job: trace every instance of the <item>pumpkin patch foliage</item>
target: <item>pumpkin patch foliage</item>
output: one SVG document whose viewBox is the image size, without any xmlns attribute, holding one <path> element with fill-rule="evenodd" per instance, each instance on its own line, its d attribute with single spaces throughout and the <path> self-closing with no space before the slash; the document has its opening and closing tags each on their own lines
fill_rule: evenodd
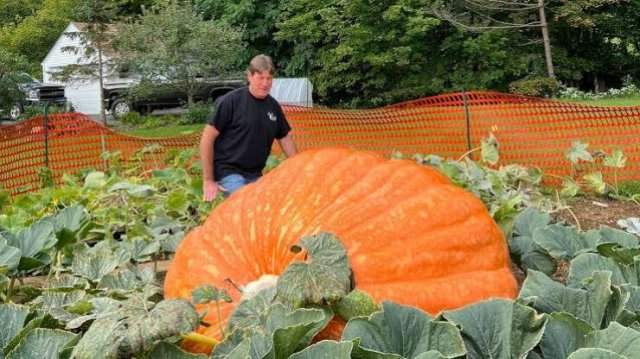
<svg viewBox="0 0 640 359">
<path fill-rule="evenodd" d="M 106 173 L 88 172 L 80 178 L 66 178 L 68 185 L 13 199 L 0 215 L 0 357 L 193 359 L 198 358 L 420 358 L 635 358 L 640 350 L 640 242 L 629 225 L 625 231 L 606 227 L 584 231 L 555 221 L 548 209 L 563 205 L 543 195 L 537 170 L 511 165 L 498 168 L 464 158 L 457 161 L 417 155 L 414 161 L 384 159 L 376 155 L 344 149 L 306 152 L 279 165 L 259 181 L 217 205 L 208 221 L 199 223 L 212 204 L 202 204 L 191 169 L 169 168 L 138 177 L 123 176 L 124 170 Z M 163 289 L 154 267 L 141 264 L 176 252 Z M 497 145 L 489 141 L 480 148 L 485 164 L 496 160 Z M 510 269 L 518 267 L 526 273 L 517 288 Z M 29 275 L 48 274 L 45 284 L 32 286 Z M 506 287 L 506 292 L 487 290 Z"/>
</svg>

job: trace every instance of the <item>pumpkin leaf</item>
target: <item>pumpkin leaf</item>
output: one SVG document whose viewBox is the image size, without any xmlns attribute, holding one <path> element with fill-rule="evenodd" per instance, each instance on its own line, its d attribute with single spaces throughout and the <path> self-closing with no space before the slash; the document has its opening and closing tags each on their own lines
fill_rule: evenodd
<svg viewBox="0 0 640 359">
<path fill-rule="evenodd" d="M 104 358 L 119 357 L 124 356 L 126 357 L 149 350 L 158 342 L 166 338 L 193 331 L 199 324 L 199 317 L 193 306 L 189 302 L 182 300 L 164 300 L 156 305 L 150 312 L 139 315 L 129 315 L 124 311 L 111 316 L 98 319 L 92 323 L 88 330 L 73 350 L 72 357 L 80 359 L 85 358 L 96 358 L 97 352 Z"/>
<path fill-rule="evenodd" d="M 254 325 L 236 330 L 222 342 L 215 347 L 212 358 L 272 358 L 276 359 L 287 358 L 299 348 L 308 345 L 312 338 L 325 327 L 332 317 L 330 312 L 319 309 L 297 309 L 293 311 L 280 303 L 276 303 L 258 317 L 259 322 Z"/>
<path fill-rule="evenodd" d="M 615 149 L 612 153 L 612 154 L 605 157 L 603 163 L 604 166 L 616 168 L 625 168 L 627 159 L 622 150 L 618 149 Z"/>
<path fill-rule="evenodd" d="M 640 248 L 627 248 L 623 247 L 616 243 L 605 243 L 607 244 L 602 244 L 597 247 L 598 253 L 603 256 L 612 259 L 616 262 L 622 264 L 628 265 L 633 263 L 636 256 L 640 255 Z"/>
<path fill-rule="evenodd" d="M 630 357 L 620 355 L 612 351 L 604 349 L 598 348 L 582 348 L 570 354 L 566 359 L 629 359 Z"/>
<path fill-rule="evenodd" d="M 634 258 L 634 263 L 630 265 L 626 265 L 618 263 L 613 259 L 592 253 L 584 253 L 571 260 L 568 278 L 568 286 L 576 287 L 580 287 L 584 281 L 592 278 L 594 272 L 599 271 L 607 271 L 611 272 L 611 281 L 613 285 L 618 285 L 629 284 L 638 285 L 639 275 L 637 271 L 640 264 L 640 257 Z"/>
<path fill-rule="evenodd" d="M 333 303 L 337 302 L 351 290 L 351 271 L 346 254 L 345 248 L 335 235 L 328 233 L 321 233 L 316 235 L 302 238 L 300 246 L 295 246 L 291 249 L 298 252 L 302 248 L 306 249 L 311 259 L 305 262 L 294 262 L 290 264 L 278 279 L 277 288 L 277 296 L 286 302 L 293 303 L 295 307 L 307 304 L 322 304 L 326 302 Z"/>
<path fill-rule="evenodd" d="M 499 160 L 499 152 L 498 148 L 499 148 L 498 142 L 493 133 L 490 133 L 488 138 L 482 139 L 481 144 L 481 161 L 492 165 L 496 165 Z"/>
<path fill-rule="evenodd" d="M 530 351 L 538 344 L 542 337 L 548 320 L 546 316 L 539 314 L 533 309 L 519 303 L 501 299 L 495 299 L 471 305 L 455 311 L 446 311 L 442 314 L 447 320 L 460 326 L 469 358 L 525 358 Z"/>
<path fill-rule="evenodd" d="M 78 276 L 82 277 L 94 282 L 99 282 L 102 278 L 116 269 L 120 262 L 119 260 L 112 251 L 105 247 L 97 247 L 90 248 L 84 248 L 76 253 L 73 259 L 71 268 L 73 273 Z"/>
<path fill-rule="evenodd" d="M 587 347 L 607 349 L 621 355 L 634 359 L 640 351 L 640 332 L 631 328 L 627 328 L 616 322 L 612 322 L 608 328 L 587 334 L 585 346 Z"/>
<path fill-rule="evenodd" d="M 205 304 L 211 302 L 223 301 L 231 304 L 232 299 L 226 290 L 217 288 L 209 285 L 203 285 L 193 290 L 192 295 L 192 301 L 196 304 Z"/>
<path fill-rule="evenodd" d="M 512 236 L 509 240 L 509 248 L 515 259 L 524 269 L 531 269 L 541 271 L 549 275 L 555 272 L 555 264 L 549 254 L 538 244 L 533 240 L 534 233 L 537 229 L 546 227 L 550 223 L 551 219 L 549 215 L 533 208 L 529 207 L 515 218 Z"/>
<path fill-rule="evenodd" d="M 107 181 L 107 180 L 106 176 L 104 172 L 96 171 L 90 173 L 85 177 L 84 188 L 91 189 L 100 189 L 106 185 Z"/>
<path fill-rule="evenodd" d="M 567 198 L 571 198 L 577 196 L 580 191 L 580 187 L 577 182 L 572 179 L 567 177 L 563 181 L 560 193 L 561 196 Z"/>
<path fill-rule="evenodd" d="M 353 342 L 342 342 L 323 340 L 308 347 L 301 351 L 290 356 L 290 359 L 318 359 L 322 358 L 343 359 L 350 359 L 353 348 Z"/>
<path fill-rule="evenodd" d="M 201 354 L 195 354 L 186 352 L 179 347 L 174 344 L 166 342 L 160 342 L 154 346 L 152 350 L 146 355 L 146 358 L 151 359 L 203 359 L 208 357 Z"/>
<path fill-rule="evenodd" d="M 573 352 L 579 348 L 584 347 L 587 333 L 588 334 L 595 330 L 591 325 L 577 318 L 572 314 L 564 312 L 559 312 L 548 315 L 549 320 L 546 326 L 544 334 L 540 344 L 540 348 L 545 359 L 565 359 Z"/>
<path fill-rule="evenodd" d="M 639 246 L 638 238 L 632 234 L 624 231 L 606 226 L 602 226 L 597 232 L 600 237 L 598 244 L 611 243 L 616 243 L 625 248 L 638 248 Z"/>
<path fill-rule="evenodd" d="M 55 329 L 37 328 L 32 330 L 19 342 L 17 346 L 7 354 L 6 359 L 35 358 L 57 358 L 61 351 L 78 337 L 70 332 Z"/>
<path fill-rule="evenodd" d="M 533 271 L 528 271 L 527 275 L 519 296 L 539 312 L 549 313 L 560 312 L 567 312 L 597 329 L 601 326 L 605 317 L 606 311 L 613 294 L 611 287 L 611 272 L 600 272 L 594 273 L 592 282 L 588 284 L 586 289 L 570 288 L 566 287 L 560 283 L 554 281 L 541 272 Z"/>
<path fill-rule="evenodd" d="M 228 326 L 229 332 L 233 332 L 239 329 L 246 328 L 253 326 L 260 325 L 263 316 L 267 314 L 276 297 L 276 287 L 270 287 L 260 291 L 254 296 L 249 299 L 241 301 L 228 320 Z"/>
<path fill-rule="evenodd" d="M 147 198 L 153 195 L 156 189 L 148 185 L 142 185 L 134 184 L 129 182 L 123 181 L 124 182 L 119 182 L 115 184 L 108 189 L 108 192 L 124 191 L 128 193 L 131 197 L 138 198 Z"/>
<path fill-rule="evenodd" d="M 0 330 L 0 352 L 5 348 L 12 338 L 18 334 L 25 324 L 29 314 L 29 308 L 25 306 L 12 304 L 0 304 L 0 323 L 2 323 L 2 330 Z"/>
<path fill-rule="evenodd" d="M 588 188 L 599 194 L 604 194 L 606 190 L 606 184 L 604 181 L 603 176 L 601 172 L 591 173 L 582 177 L 587 183 Z"/>
<path fill-rule="evenodd" d="M 569 260 L 584 252 L 595 251 L 596 247 L 596 239 L 592 236 L 583 236 L 573 228 L 557 224 L 552 224 L 535 230 L 533 234 L 533 240 L 555 259 Z"/>
<path fill-rule="evenodd" d="M 638 235 L 640 235 L 640 218 L 638 217 L 630 217 L 625 219 L 621 219 L 616 222 L 617 225 L 622 228 L 627 232 L 631 234 Z"/>
<path fill-rule="evenodd" d="M 565 153 L 565 157 L 573 164 L 577 164 L 580 160 L 588 162 L 593 162 L 593 157 L 587 149 L 589 144 L 578 141 L 574 141 L 571 148 Z"/>
<path fill-rule="evenodd" d="M 342 340 L 351 340 L 360 339 L 359 350 L 370 354 L 374 352 L 386 354 L 395 354 L 407 358 L 413 358 L 423 353 L 431 351 L 437 351 L 447 358 L 455 358 L 465 354 L 465 350 L 463 340 L 457 328 L 451 323 L 433 320 L 430 316 L 418 309 L 389 302 L 383 302 L 383 311 L 374 313 L 369 317 L 357 317 L 350 320 L 343 331 Z"/>
<path fill-rule="evenodd" d="M 38 221 L 26 229 L 19 232 L 15 237 L 15 242 L 9 241 L 9 245 L 20 249 L 22 257 L 37 258 L 38 254 L 54 247 L 57 241 L 53 225 L 47 221 Z"/>
<path fill-rule="evenodd" d="M 21 251 L 17 248 L 12 246 L 7 245 L 6 240 L 0 237 L 0 267 L 3 267 L 10 271 L 17 269 L 20 262 L 21 255 Z"/>
</svg>

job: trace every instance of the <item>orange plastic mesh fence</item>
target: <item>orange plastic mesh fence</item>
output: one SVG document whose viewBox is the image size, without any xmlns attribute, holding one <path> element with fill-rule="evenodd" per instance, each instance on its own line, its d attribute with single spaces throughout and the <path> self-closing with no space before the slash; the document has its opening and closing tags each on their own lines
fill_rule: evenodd
<svg viewBox="0 0 640 359">
<path fill-rule="evenodd" d="M 40 188 L 39 170 L 46 166 L 52 171 L 55 181 L 59 183 L 63 173 L 75 173 L 84 169 L 106 170 L 107 164 L 100 154 L 106 151 L 120 151 L 123 160 L 129 160 L 139 150 L 149 145 L 158 144 L 159 148 L 145 155 L 144 160 L 150 164 L 163 163 L 166 151 L 172 148 L 191 148 L 198 140 L 200 134 L 171 138 L 142 138 L 119 134 L 105 127 L 83 114 L 74 113 L 70 114 L 53 114 L 48 116 L 46 125 L 43 115 L 9 126 L 0 127 L 0 186 L 15 194 L 31 191 Z"/>
<path fill-rule="evenodd" d="M 370 110 L 337 110 L 286 106 L 284 110 L 291 125 L 296 143 L 301 150 L 338 144 L 388 154 L 397 150 L 405 154 L 430 153 L 454 159 L 476 146 L 491 130 L 500 142 L 501 164 L 514 163 L 539 167 L 546 173 L 565 176 L 571 172 L 571 165 L 564 155 L 575 139 L 590 144 L 590 149 L 601 149 L 609 152 L 617 148 L 622 149 L 628 158 L 627 165 L 617 173 L 619 180 L 640 179 L 640 107 L 599 107 L 517 96 L 493 92 L 471 92 L 435 96 Z M 39 188 L 38 170 L 47 163 L 57 181 L 64 172 L 74 173 L 85 168 L 105 169 L 107 165 L 100 155 L 105 151 L 121 151 L 123 160 L 130 159 L 135 152 L 146 146 L 156 144 L 161 146 L 144 157 L 150 166 L 161 165 L 167 150 L 173 148 L 196 148 L 200 134 L 158 139 L 142 138 L 118 134 L 81 114 L 57 114 L 49 116 L 46 128 L 42 116 L 13 125 L 0 127 L 0 186 L 16 194 Z M 608 176 L 612 176 L 612 169 L 600 168 Z"/>
</svg>

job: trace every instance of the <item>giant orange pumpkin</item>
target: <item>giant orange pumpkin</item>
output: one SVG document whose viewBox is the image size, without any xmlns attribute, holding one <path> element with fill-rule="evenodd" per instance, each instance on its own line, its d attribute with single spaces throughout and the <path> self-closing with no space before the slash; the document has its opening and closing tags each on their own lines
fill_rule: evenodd
<svg viewBox="0 0 640 359">
<path fill-rule="evenodd" d="M 179 247 L 168 271 L 165 282 L 166 298 L 190 298 L 193 288 L 206 284 L 228 288 L 230 281 L 239 286 L 245 286 L 266 274 L 280 274 L 295 257 L 289 248 L 303 236 L 323 231 L 334 232 L 346 247 L 357 287 L 379 301 L 386 299 L 420 308 L 433 314 L 492 297 L 514 298 L 517 292 L 516 282 L 510 270 L 508 249 L 503 235 L 481 201 L 473 195 L 454 185 L 439 172 L 407 160 L 387 160 L 377 154 L 340 148 L 305 151 L 285 162 L 258 181 L 233 194 L 213 211 L 205 223 L 188 234 Z M 203 334 L 220 337 L 216 308 L 212 304 L 205 319 L 212 325 L 199 329 Z M 225 322 L 237 304 L 240 296 L 239 290 L 229 289 L 235 302 L 222 305 L 222 317 Z"/>
</svg>

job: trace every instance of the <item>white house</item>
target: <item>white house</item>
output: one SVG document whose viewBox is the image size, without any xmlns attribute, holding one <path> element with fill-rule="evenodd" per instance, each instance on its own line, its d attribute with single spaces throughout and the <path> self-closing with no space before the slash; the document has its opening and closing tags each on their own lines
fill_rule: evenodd
<svg viewBox="0 0 640 359">
<path fill-rule="evenodd" d="M 86 59 L 82 51 L 63 51 L 63 49 L 72 47 L 81 49 L 83 45 L 81 40 L 76 36 L 70 36 L 66 34 L 82 32 L 86 28 L 86 24 L 71 21 L 59 37 L 42 62 L 43 82 L 60 84 L 65 86 L 65 95 L 77 111 L 96 116 L 100 111 L 100 88 L 98 79 L 92 78 L 74 80 L 63 82 L 54 78 L 53 74 L 59 71 L 66 65 L 78 64 L 97 63 L 96 59 Z M 275 99 L 284 104 L 290 104 L 304 106 L 312 106 L 312 83 L 306 78 L 282 78 L 274 81 L 271 94 Z M 119 77 L 117 72 L 112 70 L 108 64 L 117 56 L 112 49 L 108 49 L 102 54 L 104 66 L 104 87 L 116 85 L 135 83 L 136 79 L 132 77 Z"/>
</svg>

